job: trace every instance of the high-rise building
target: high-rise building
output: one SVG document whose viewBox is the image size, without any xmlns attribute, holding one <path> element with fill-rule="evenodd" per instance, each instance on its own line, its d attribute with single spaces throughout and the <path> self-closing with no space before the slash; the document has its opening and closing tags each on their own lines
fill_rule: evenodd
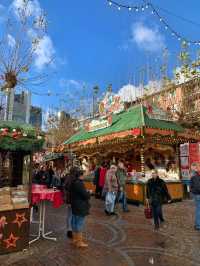
<svg viewBox="0 0 200 266">
<path fill-rule="evenodd" d="M 29 123 L 30 117 L 31 100 L 31 96 L 30 92 L 26 91 L 24 91 L 20 94 L 15 94 L 14 96 L 14 100 L 12 116 L 12 120 L 19 122 L 25 123 Z"/>
<path fill-rule="evenodd" d="M 37 128 L 41 128 L 42 126 L 42 109 L 39 107 L 37 107 L 31 106 L 30 111 L 30 124 L 35 127 Z"/>
</svg>

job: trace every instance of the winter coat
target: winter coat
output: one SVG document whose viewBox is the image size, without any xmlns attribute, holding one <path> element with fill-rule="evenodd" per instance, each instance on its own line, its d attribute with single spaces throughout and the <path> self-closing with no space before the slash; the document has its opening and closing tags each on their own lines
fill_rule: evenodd
<svg viewBox="0 0 200 266">
<path fill-rule="evenodd" d="M 106 174 L 107 170 L 107 168 L 101 167 L 100 170 L 99 185 L 102 189 L 103 188 L 105 183 Z"/>
<path fill-rule="evenodd" d="M 88 215 L 89 213 L 90 206 L 89 201 L 90 197 L 90 193 L 86 191 L 86 189 L 82 180 L 78 179 L 77 179 L 73 181 L 71 185 L 71 198 L 72 214 L 74 215 L 81 216 L 83 217 Z"/>
<path fill-rule="evenodd" d="M 105 184 L 104 187 L 104 191 L 107 192 L 118 192 L 119 189 L 118 182 L 116 175 L 112 170 L 108 170 L 106 176 Z"/>
<path fill-rule="evenodd" d="M 119 185 L 122 189 L 123 188 L 124 191 L 126 183 L 127 178 L 127 174 L 125 169 L 118 168 L 117 172 L 116 173 L 117 178 L 118 178 Z"/>
<path fill-rule="evenodd" d="M 166 199 L 167 201 L 171 199 L 170 195 L 169 195 L 167 187 L 164 181 L 158 177 L 156 179 L 152 178 L 148 181 L 147 186 L 147 198 L 151 200 L 150 201 L 152 205 L 157 204 L 162 204 Z"/>
<path fill-rule="evenodd" d="M 190 189 L 193 194 L 196 195 L 200 195 L 200 176 L 198 172 L 194 171 L 193 171 L 191 179 Z"/>
</svg>

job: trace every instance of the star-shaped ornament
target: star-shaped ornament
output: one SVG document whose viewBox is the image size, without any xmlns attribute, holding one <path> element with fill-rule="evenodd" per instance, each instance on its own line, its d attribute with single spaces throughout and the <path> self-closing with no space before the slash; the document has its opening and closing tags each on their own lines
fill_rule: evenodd
<svg viewBox="0 0 200 266">
<path fill-rule="evenodd" d="M 4 241 L 6 245 L 6 249 L 13 247 L 14 249 L 16 246 L 16 241 L 19 240 L 19 237 L 16 237 L 11 233 L 8 239 L 2 240 Z"/>
<path fill-rule="evenodd" d="M 21 228 L 22 224 L 28 221 L 25 217 L 25 213 L 19 214 L 20 213 L 16 213 L 16 219 L 12 222 L 18 224 L 18 227 Z"/>
</svg>

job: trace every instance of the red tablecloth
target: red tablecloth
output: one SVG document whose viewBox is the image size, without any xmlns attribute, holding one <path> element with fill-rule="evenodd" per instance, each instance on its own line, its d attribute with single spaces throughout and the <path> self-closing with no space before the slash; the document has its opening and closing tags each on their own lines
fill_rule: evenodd
<svg viewBox="0 0 200 266">
<path fill-rule="evenodd" d="M 59 191 L 55 191 L 52 189 L 50 189 L 42 187 L 36 186 L 38 187 L 32 187 L 32 204 L 36 204 L 40 202 L 40 201 L 47 200 L 52 202 L 54 208 L 58 208 L 64 203 L 62 195 L 63 194 Z"/>
</svg>

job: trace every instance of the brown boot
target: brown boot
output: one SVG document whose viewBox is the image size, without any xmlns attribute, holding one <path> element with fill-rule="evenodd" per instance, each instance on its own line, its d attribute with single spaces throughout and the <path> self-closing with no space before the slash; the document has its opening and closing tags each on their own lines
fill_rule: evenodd
<svg viewBox="0 0 200 266">
<path fill-rule="evenodd" d="M 74 232 L 73 233 L 72 244 L 76 246 L 78 241 L 78 233 Z"/>
<path fill-rule="evenodd" d="M 81 232 L 80 232 L 78 233 L 77 234 L 77 241 L 76 246 L 79 248 L 84 248 L 88 247 L 88 244 L 83 241 L 83 236 Z"/>
</svg>

